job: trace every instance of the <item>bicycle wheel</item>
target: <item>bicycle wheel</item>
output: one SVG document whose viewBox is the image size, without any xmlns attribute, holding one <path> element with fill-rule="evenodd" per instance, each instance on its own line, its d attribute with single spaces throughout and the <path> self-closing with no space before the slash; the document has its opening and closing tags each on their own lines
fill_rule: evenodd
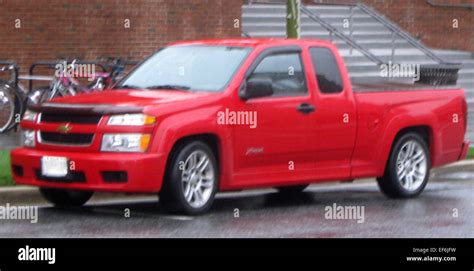
<svg viewBox="0 0 474 271">
<path fill-rule="evenodd" d="M 21 105 L 19 99 L 17 99 L 15 89 L 6 82 L 0 80 L 0 133 L 4 133 L 8 131 L 15 126 L 16 115 L 18 110 Z"/>
</svg>

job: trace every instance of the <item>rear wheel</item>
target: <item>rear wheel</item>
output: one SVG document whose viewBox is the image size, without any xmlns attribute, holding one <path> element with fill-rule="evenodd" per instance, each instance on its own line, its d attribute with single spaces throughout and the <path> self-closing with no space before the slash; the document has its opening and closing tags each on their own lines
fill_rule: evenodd
<svg viewBox="0 0 474 271">
<path fill-rule="evenodd" d="M 431 164 L 428 146 L 421 136 L 415 133 L 407 133 L 402 136 L 396 141 L 392 151 L 383 177 L 377 179 L 380 188 L 383 193 L 389 197 L 394 198 L 405 198 L 414 197 L 420 194 L 425 187 L 428 181 Z"/>
<path fill-rule="evenodd" d="M 162 190 L 160 193 L 160 203 L 168 211 L 194 215 L 200 214 L 208 210 L 212 205 L 218 185 L 218 175 L 217 162 L 214 154 L 208 145 L 200 141 L 194 141 L 182 145 L 175 151 L 168 167 Z"/>
<path fill-rule="evenodd" d="M 49 202 L 53 204 L 58 207 L 75 207 L 84 205 L 92 196 L 93 192 L 89 191 L 67 190 L 60 189 L 44 188 L 40 188 L 40 191 L 43 197 Z"/>
</svg>

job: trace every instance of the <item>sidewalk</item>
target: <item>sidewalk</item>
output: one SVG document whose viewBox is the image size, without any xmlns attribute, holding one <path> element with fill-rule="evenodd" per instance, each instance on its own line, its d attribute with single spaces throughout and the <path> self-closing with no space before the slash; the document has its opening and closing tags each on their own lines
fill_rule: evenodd
<svg viewBox="0 0 474 271">
<path fill-rule="evenodd" d="M 6 134 L 0 134 L 0 150 L 9 150 L 18 147 L 20 144 L 20 139 L 21 137 L 19 132 L 11 131 Z"/>
</svg>

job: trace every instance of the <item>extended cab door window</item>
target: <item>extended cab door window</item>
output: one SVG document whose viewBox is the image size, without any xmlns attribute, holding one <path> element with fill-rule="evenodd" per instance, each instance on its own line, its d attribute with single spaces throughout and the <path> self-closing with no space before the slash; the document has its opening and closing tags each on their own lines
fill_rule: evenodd
<svg viewBox="0 0 474 271">
<path fill-rule="evenodd" d="M 356 104 L 354 98 L 349 91 L 344 91 L 344 86 L 336 57 L 331 49 L 324 47 L 315 47 L 309 49 L 314 69 L 315 76 L 320 92 L 316 94 L 315 104 L 316 110 L 315 115 L 315 122 L 313 126 L 315 136 L 314 139 L 314 161 L 318 178 L 333 179 L 342 179 L 349 178 L 351 173 L 351 160 L 352 154 L 356 140 L 357 124 Z"/>
<path fill-rule="evenodd" d="M 280 53 L 267 56 L 259 63 L 251 75 L 249 79 L 260 78 L 267 78 L 271 80 L 273 89 L 273 96 L 294 96 L 305 95 L 307 92 L 305 77 L 301 60 L 300 53 L 296 52 L 289 53 Z"/>
<path fill-rule="evenodd" d="M 313 65 L 315 69 L 316 77 L 319 88 L 321 93 L 325 94 L 338 93 L 342 92 L 344 88 L 339 68 L 334 55 L 330 49 L 322 47 L 314 47 L 310 48 L 310 52 Z"/>
</svg>

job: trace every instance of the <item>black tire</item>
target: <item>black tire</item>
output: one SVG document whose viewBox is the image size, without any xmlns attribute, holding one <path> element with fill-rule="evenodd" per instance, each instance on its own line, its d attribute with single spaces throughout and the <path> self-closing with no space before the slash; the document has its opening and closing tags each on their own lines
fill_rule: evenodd
<svg viewBox="0 0 474 271">
<path fill-rule="evenodd" d="M 191 215 L 197 215 L 206 212 L 212 205 L 216 193 L 218 189 L 219 176 L 217 163 L 214 152 L 212 150 L 208 145 L 201 141 L 191 141 L 181 144 L 176 148 L 171 155 L 167 168 L 162 188 L 159 194 L 159 200 L 160 204 L 167 212 Z M 186 184 L 183 180 L 184 169 L 189 157 L 194 153 L 199 153 L 207 155 L 209 161 L 208 166 L 212 168 L 214 177 L 212 184 L 205 188 L 206 194 L 209 198 L 205 200 L 205 204 L 201 206 L 193 206 L 185 197 Z M 201 183 L 201 181 L 196 182 Z"/>
<path fill-rule="evenodd" d="M 295 194 L 303 192 L 309 185 L 307 184 L 303 185 L 288 186 L 280 187 L 276 187 L 279 193 L 286 194 Z"/>
<path fill-rule="evenodd" d="M 78 207 L 83 205 L 92 197 L 93 193 L 92 191 L 67 190 L 62 189 L 40 188 L 40 191 L 43 197 L 49 202 L 58 207 Z"/>
<path fill-rule="evenodd" d="M 429 179 L 430 168 L 431 168 L 429 149 L 425 140 L 417 133 L 409 132 L 398 138 L 394 144 L 383 176 L 377 179 L 378 184 L 382 192 L 387 196 L 391 198 L 410 198 L 418 196 L 424 189 Z M 424 165 L 425 171 L 424 178 L 419 178 L 418 184 L 415 189 L 410 190 L 404 187 L 403 182 L 403 176 L 401 181 L 397 172 L 398 166 L 397 164 L 397 159 L 402 149 L 410 142 L 415 142 L 421 147 L 420 151 L 423 151 L 426 160 Z M 414 168 L 413 166 L 408 168 Z"/>
</svg>

